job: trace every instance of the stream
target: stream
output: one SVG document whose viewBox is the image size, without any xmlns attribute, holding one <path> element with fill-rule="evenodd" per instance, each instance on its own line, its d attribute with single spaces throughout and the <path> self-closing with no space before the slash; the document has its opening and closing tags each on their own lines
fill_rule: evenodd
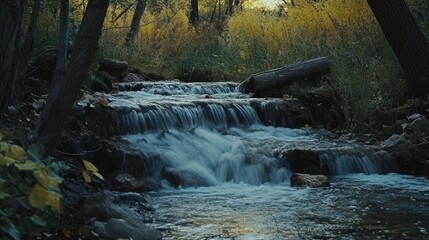
<svg viewBox="0 0 429 240">
<path fill-rule="evenodd" d="M 119 113 L 121 125 L 115 131 L 119 132 L 123 140 L 142 156 L 137 164 L 123 164 L 122 169 L 140 173 L 146 180 L 159 185 L 161 190 L 148 193 L 156 210 L 153 221 L 148 225 L 161 231 L 166 239 L 429 239 L 429 179 L 395 174 L 395 163 L 377 153 L 369 146 L 364 146 L 353 142 L 341 141 L 322 130 L 289 128 L 293 119 L 285 99 L 252 98 L 239 92 L 235 83 L 183 83 L 176 81 L 125 83 L 120 86 L 121 92 L 109 96 L 109 105 Z M 288 151 L 292 149 L 310 150 L 320 155 L 320 164 L 326 165 L 331 175 L 331 186 L 322 188 L 291 187 L 289 181 L 293 171 Z"/>
</svg>

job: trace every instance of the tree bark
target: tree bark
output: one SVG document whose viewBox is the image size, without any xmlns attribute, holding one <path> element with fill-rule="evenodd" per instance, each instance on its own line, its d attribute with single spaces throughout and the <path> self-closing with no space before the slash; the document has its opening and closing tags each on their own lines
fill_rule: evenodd
<svg viewBox="0 0 429 240">
<path fill-rule="evenodd" d="M 410 97 L 419 97 L 424 98 L 429 92 L 429 45 L 427 40 L 423 33 L 420 29 L 412 15 L 404 0 L 367 0 L 386 38 L 398 59 L 404 72 L 406 79 L 407 95 Z"/>
<path fill-rule="evenodd" d="M 140 27 L 140 22 L 142 17 L 145 10 L 146 4 L 146 0 L 137 0 L 137 3 L 135 11 L 133 16 L 130 30 L 126 38 L 126 44 L 129 45 L 133 43 Z"/>
<path fill-rule="evenodd" d="M 58 91 L 58 88 L 61 84 L 63 82 L 66 70 L 67 55 L 68 35 L 69 8 L 69 0 L 61 0 L 60 5 L 61 3 L 60 12 L 60 19 L 59 30 L 58 45 L 56 59 L 56 64 L 52 80 L 51 91 Z"/>
<path fill-rule="evenodd" d="M 294 81 L 298 80 L 307 79 L 311 79 L 320 76 L 329 72 L 331 68 L 332 63 L 329 59 L 325 57 L 321 57 L 302 62 L 295 63 L 287 66 L 262 72 L 258 73 L 252 75 L 240 84 L 240 88 L 242 92 L 248 93 L 252 92 L 255 97 L 259 96 L 263 92 L 269 90 L 274 90 L 285 85 L 290 84 Z"/>
<path fill-rule="evenodd" d="M 45 148 L 44 153 L 45 156 L 49 155 L 57 144 L 62 132 L 65 123 L 71 112 L 74 103 L 78 95 L 80 88 L 93 59 L 94 59 L 98 41 L 100 37 L 103 24 L 109 3 L 109 0 L 89 0 L 87 7 L 74 44 L 74 49 L 69 62 L 67 68 L 63 81 L 59 84 L 58 89 L 53 89 L 49 94 L 47 103 L 36 124 L 35 135 L 35 140 L 43 144 Z"/>
<path fill-rule="evenodd" d="M 0 0 L 0 71 L 0 109 L 4 109 L 7 105 L 9 100 L 13 82 L 14 66 L 14 60 L 18 50 L 19 44 L 19 34 L 20 24 L 22 19 L 23 11 L 26 0 Z"/>
<path fill-rule="evenodd" d="M 231 17 L 233 14 L 233 0 L 227 0 L 227 14 Z"/>
<path fill-rule="evenodd" d="M 191 5 L 190 18 L 189 16 L 190 23 L 194 25 L 198 24 L 199 20 L 199 13 L 198 0 L 191 0 Z"/>
<path fill-rule="evenodd" d="M 34 35 L 39 15 L 40 14 L 41 0 L 34 0 L 32 11 L 28 28 L 26 34 L 25 38 L 21 46 L 18 47 L 17 52 L 14 59 L 14 71 L 12 81 L 12 93 L 9 100 L 12 105 L 17 105 L 22 96 L 24 92 L 24 82 L 27 77 L 27 72 L 29 64 L 29 55 L 31 51 L 33 45 L 34 39 Z"/>
</svg>

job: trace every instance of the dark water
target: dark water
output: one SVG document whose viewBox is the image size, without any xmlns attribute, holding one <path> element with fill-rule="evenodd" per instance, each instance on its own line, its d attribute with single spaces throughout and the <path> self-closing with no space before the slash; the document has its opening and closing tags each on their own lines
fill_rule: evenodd
<svg viewBox="0 0 429 240">
<path fill-rule="evenodd" d="M 429 221 L 429 180 L 396 174 L 380 175 L 354 174 L 333 178 L 331 187 L 314 189 L 306 188 L 292 188 L 288 186 L 279 184 L 267 184 L 256 186 L 245 184 L 224 183 L 220 186 L 165 190 L 150 194 L 157 210 L 155 221 L 152 226 L 162 231 L 165 239 L 428 239 Z"/>
</svg>

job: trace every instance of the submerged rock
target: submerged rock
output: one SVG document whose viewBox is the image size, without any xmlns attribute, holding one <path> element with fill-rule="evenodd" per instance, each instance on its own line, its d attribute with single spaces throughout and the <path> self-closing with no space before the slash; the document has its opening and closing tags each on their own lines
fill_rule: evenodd
<svg viewBox="0 0 429 240">
<path fill-rule="evenodd" d="M 328 187 L 330 186 L 330 182 L 329 178 L 323 175 L 313 175 L 305 174 L 293 173 L 290 179 L 290 183 L 292 187 L 315 187 L 313 188 L 320 187 Z"/>
<path fill-rule="evenodd" d="M 134 223 L 130 224 L 126 220 L 113 218 L 106 222 L 101 222 L 97 221 L 94 223 L 94 227 L 93 231 L 98 234 L 101 238 L 110 240 L 123 239 L 149 239 L 153 240 L 162 239 L 162 234 L 158 230 L 148 227 L 142 223 Z"/>
<path fill-rule="evenodd" d="M 119 173 L 114 177 L 112 182 L 114 186 L 118 191 L 129 192 L 138 192 L 143 191 L 145 190 L 145 186 L 144 182 L 127 173 Z"/>
<path fill-rule="evenodd" d="M 148 227 L 143 223 L 151 221 L 151 215 L 154 210 L 147 200 L 144 196 L 136 193 L 123 193 L 113 192 L 105 190 L 94 194 L 86 199 L 81 209 L 82 216 L 84 216 L 87 220 L 95 218 L 94 229 L 95 232 L 105 239 L 131 238 L 134 239 L 161 239 L 162 237 L 161 233 L 157 230 Z"/>
</svg>

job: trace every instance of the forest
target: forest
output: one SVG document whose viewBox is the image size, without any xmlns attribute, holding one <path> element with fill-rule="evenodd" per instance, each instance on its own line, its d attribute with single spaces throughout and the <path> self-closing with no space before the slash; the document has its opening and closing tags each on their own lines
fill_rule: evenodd
<svg viewBox="0 0 429 240">
<path fill-rule="evenodd" d="M 295 224 L 309 227 L 291 229 L 284 217 L 277 232 L 266 232 L 267 226 L 233 222 L 215 223 L 213 219 L 196 217 L 210 207 L 199 201 L 206 196 L 189 189 L 203 187 L 211 194 L 235 195 L 229 184 L 234 183 L 249 192 L 250 206 L 258 192 L 252 187 L 269 188 L 268 193 L 306 191 L 303 186 L 337 189 L 342 184 L 354 184 L 382 196 L 378 189 L 357 181 L 352 177 L 345 180 L 338 176 L 363 173 L 365 181 L 378 174 L 393 178 L 401 184 L 412 175 L 414 184 L 426 185 L 429 170 L 429 3 L 425 0 L 150 0 L 0 0 L 0 239 L 191 239 L 306 239 L 314 237 L 339 238 L 369 238 L 381 236 L 370 225 L 370 215 L 354 225 L 357 230 L 346 233 L 342 226 L 328 226 L 322 233 L 314 226 L 321 224 L 311 217 L 295 219 Z M 418 222 L 419 230 L 411 230 L 398 213 L 385 216 L 394 220 L 378 227 L 390 238 L 402 237 L 423 238 L 428 236 L 427 204 L 421 211 L 412 210 L 408 219 Z M 198 199 L 188 209 L 195 212 L 193 228 L 200 230 L 193 236 L 182 233 L 190 231 L 175 218 L 167 219 L 168 210 L 187 215 L 177 210 L 190 201 L 182 196 Z M 229 209 L 241 209 L 240 201 L 231 197 L 232 207 L 214 210 L 225 214 L 225 219 L 230 219 Z M 201 224 L 205 221 L 224 230 L 205 232 Z M 429 193 L 427 186 L 418 189 L 423 197 L 415 204 L 423 204 Z M 268 78 L 267 87 L 257 93 L 258 79 Z M 399 208 L 403 203 L 394 199 L 383 204 Z M 339 193 L 313 191 L 330 199 Z M 348 162 L 341 166 L 339 156 L 346 156 Z M 306 215 L 303 206 L 292 211 Z M 361 205 L 377 206 L 362 199 Z M 286 82 L 277 84 L 276 76 Z"/>
</svg>

